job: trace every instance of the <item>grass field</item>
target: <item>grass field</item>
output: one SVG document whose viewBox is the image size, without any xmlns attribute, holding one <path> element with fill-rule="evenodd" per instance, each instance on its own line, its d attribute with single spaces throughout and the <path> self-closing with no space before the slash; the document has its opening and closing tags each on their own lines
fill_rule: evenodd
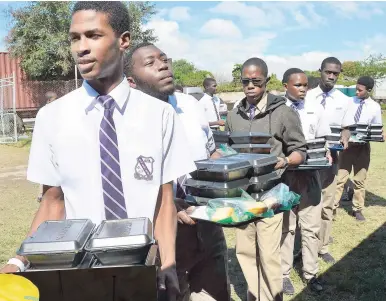
<svg viewBox="0 0 386 301">
<path fill-rule="evenodd" d="M 325 284 L 325 291 L 317 296 L 306 289 L 299 276 L 300 267 L 297 265 L 291 276 L 296 289 L 296 295 L 292 297 L 286 297 L 285 300 L 324 301 L 334 300 L 345 301 L 381 301 L 386 300 L 386 186 L 385 182 L 386 174 L 386 144 L 378 143 L 373 143 L 371 163 L 367 185 L 366 207 L 364 213 L 367 219 L 366 223 L 357 223 L 349 214 L 350 204 L 346 203 L 338 212 L 337 219 L 334 223 L 333 230 L 334 243 L 331 247 L 331 252 L 338 262 L 334 265 L 328 265 L 320 262 L 320 273 Z M 0 265 L 4 264 L 15 252 L 27 231 L 38 206 L 36 199 L 39 191 L 38 186 L 25 181 L 25 173 L 27 165 L 29 148 L 29 142 L 25 141 L 12 146 L 0 145 Z M 235 255 L 235 242 L 234 231 L 226 230 L 230 261 L 230 272 L 233 300 L 246 300 L 246 285 Z"/>
</svg>

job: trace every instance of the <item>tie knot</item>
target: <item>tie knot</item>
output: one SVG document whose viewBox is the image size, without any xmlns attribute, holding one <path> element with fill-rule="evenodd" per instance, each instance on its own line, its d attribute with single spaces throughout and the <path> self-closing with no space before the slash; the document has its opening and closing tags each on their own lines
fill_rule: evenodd
<svg viewBox="0 0 386 301">
<path fill-rule="evenodd" d="M 99 95 L 97 98 L 98 102 L 106 109 L 111 110 L 113 107 L 114 109 L 115 102 L 113 98 L 111 96 L 107 95 Z"/>
<path fill-rule="evenodd" d="M 365 102 L 366 101 L 362 99 L 360 102 L 360 103 L 362 106 Z"/>
<path fill-rule="evenodd" d="M 300 102 L 293 102 L 292 104 L 295 108 L 299 108 L 301 104 Z"/>
</svg>

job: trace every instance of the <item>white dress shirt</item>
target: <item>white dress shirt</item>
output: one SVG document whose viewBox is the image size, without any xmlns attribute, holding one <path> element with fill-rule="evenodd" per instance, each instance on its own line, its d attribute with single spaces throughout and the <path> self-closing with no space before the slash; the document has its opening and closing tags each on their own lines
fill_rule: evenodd
<svg viewBox="0 0 386 301">
<path fill-rule="evenodd" d="M 310 140 L 326 136 L 331 134 L 331 130 L 327 118 L 323 118 L 324 116 L 324 110 L 322 105 L 314 102 L 300 101 L 297 109 L 293 109 L 298 113 L 300 118 L 304 136 L 306 140 Z M 289 107 L 293 104 L 291 100 L 287 99 L 286 105 Z"/>
<path fill-rule="evenodd" d="M 379 104 L 371 98 L 369 96 L 364 102 L 358 123 L 375 124 L 382 124 L 382 117 L 381 108 Z M 352 124 L 356 124 L 354 118 L 358 109 L 360 105 L 361 100 L 359 99 L 355 96 L 355 97 L 350 98 L 347 115 L 352 119 Z"/>
<path fill-rule="evenodd" d="M 351 118 L 347 115 L 348 105 L 350 98 L 337 89 L 333 88 L 332 90 L 327 93 L 326 104 L 324 110 L 324 118 L 327 118 L 330 126 L 333 125 L 338 125 L 343 127 L 353 124 Z M 323 97 L 323 92 L 319 86 L 318 87 L 308 91 L 306 97 L 306 102 L 310 102 L 317 103 L 321 104 Z"/>
<path fill-rule="evenodd" d="M 188 144 L 185 148 L 184 152 L 190 152 L 194 160 L 195 161 L 208 159 L 215 151 L 216 149 L 212 131 L 209 126 L 209 124 L 205 117 L 205 114 L 202 108 L 194 97 L 186 94 L 175 92 L 174 95 L 169 96 L 169 102 L 172 106 L 180 119 L 188 141 Z M 184 177 L 179 179 L 181 185 L 186 179 L 192 177 L 188 174 Z M 173 186 L 175 195 L 177 188 L 177 182 L 175 181 Z"/>
<path fill-rule="evenodd" d="M 216 150 L 213 134 L 206 119 L 202 108 L 194 97 L 184 93 L 175 92 L 173 96 L 169 96 L 169 104 L 171 104 L 181 121 L 185 131 L 188 142 L 188 149 L 191 153 L 194 161 L 206 159 Z"/>
<path fill-rule="evenodd" d="M 65 201 L 66 219 L 74 219 L 87 218 L 98 224 L 105 219 L 105 214 L 102 190 L 99 133 L 100 124 L 104 113 L 103 107 L 96 100 L 98 94 L 85 80 L 82 87 L 45 106 L 38 112 L 34 130 L 27 175 L 28 181 L 51 186 L 60 186 L 64 193 Z M 121 83 L 108 94 L 118 103 L 113 116 L 117 134 L 121 171 L 121 175 L 128 217 L 147 217 L 153 221 L 160 186 L 196 169 L 193 159 L 186 151 L 187 140 L 180 121 L 170 105 L 132 88 L 124 78 Z M 153 162 L 148 167 L 152 174 L 152 179 L 140 180 L 133 177 L 139 167 L 138 160 L 140 156 L 151 157 Z"/>
<path fill-rule="evenodd" d="M 199 100 L 199 103 L 202 107 L 205 113 L 208 123 L 213 122 L 215 122 L 221 119 L 220 114 L 220 105 L 221 101 L 218 97 L 214 95 L 213 97 L 207 94 L 203 94 L 205 95 Z M 213 104 L 213 99 L 217 110 L 217 114 Z M 216 128 L 219 126 L 211 126 Z"/>
</svg>

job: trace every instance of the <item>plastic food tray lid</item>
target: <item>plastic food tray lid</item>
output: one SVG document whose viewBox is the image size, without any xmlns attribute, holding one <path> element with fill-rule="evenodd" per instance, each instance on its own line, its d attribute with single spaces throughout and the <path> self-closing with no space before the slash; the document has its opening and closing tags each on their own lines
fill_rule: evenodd
<svg viewBox="0 0 386 301">
<path fill-rule="evenodd" d="M 234 144 L 233 143 L 232 148 L 236 149 L 245 148 L 267 148 L 271 149 L 271 145 L 269 144 Z"/>
<path fill-rule="evenodd" d="M 273 172 L 271 172 L 271 173 L 251 178 L 249 183 L 253 185 L 253 184 L 266 183 L 273 180 L 277 180 L 280 179 L 280 175 L 275 171 Z"/>
<path fill-rule="evenodd" d="M 56 221 L 47 221 L 41 224 L 33 235 L 24 240 L 17 254 L 22 255 L 49 254 L 77 253 L 82 251 L 95 226 L 90 219 L 69 219 L 68 220 Z"/>
<path fill-rule="evenodd" d="M 320 149 L 307 150 L 307 153 L 320 153 L 318 152 L 322 153 L 326 152 L 326 149 L 324 148 L 318 148 Z"/>
<path fill-rule="evenodd" d="M 277 163 L 278 160 L 276 156 L 269 154 L 264 154 L 244 153 L 238 153 L 240 154 L 231 155 L 227 157 L 232 158 L 243 160 L 248 160 L 253 167 L 261 167 L 269 165 L 273 165 Z"/>
<path fill-rule="evenodd" d="M 196 161 L 195 163 L 197 168 L 197 172 L 204 171 L 211 171 L 215 172 L 233 170 L 237 170 L 251 167 L 251 164 L 247 159 L 239 158 L 231 156 L 225 156 L 227 157 L 223 157 L 216 159 L 211 159 Z"/>
<path fill-rule="evenodd" d="M 110 220 L 101 221 L 102 222 L 88 242 L 85 249 L 89 252 L 113 249 L 113 250 L 122 249 L 136 249 L 141 248 L 150 244 L 153 242 L 152 222 L 147 218 L 134 218 L 132 219 Z"/>
<path fill-rule="evenodd" d="M 230 134 L 230 138 L 247 138 L 251 137 L 264 138 L 270 138 L 273 136 L 271 135 L 266 133 L 252 132 L 234 132 Z"/>
<path fill-rule="evenodd" d="M 328 164 L 328 162 L 327 158 L 319 158 L 315 159 L 309 159 L 306 161 L 306 165 L 324 165 Z"/>
<path fill-rule="evenodd" d="M 319 138 L 315 139 L 311 139 L 306 141 L 307 144 L 313 144 L 322 143 L 326 141 L 325 138 Z"/>
<path fill-rule="evenodd" d="M 237 188 L 241 188 L 247 186 L 249 183 L 249 179 L 245 178 L 237 180 L 226 182 L 219 182 L 205 181 L 195 180 L 190 178 L 185 181 L 184 185 L 190 187 L 201 189 L 214 189 L 224 190 Z"/>
<path fill-rule="evenodd" d="M 332 125 L 331 124 L 330 129 L 337 129 L 341 130 L 343 128 L 341 126 L 337 125 Z"/>
</svg>

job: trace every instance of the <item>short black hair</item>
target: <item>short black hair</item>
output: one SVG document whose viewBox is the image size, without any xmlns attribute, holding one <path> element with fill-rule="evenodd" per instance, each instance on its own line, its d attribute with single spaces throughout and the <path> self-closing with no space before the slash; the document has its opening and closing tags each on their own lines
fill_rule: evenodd
<svg viewBox="0 0 386 301">
<path fill-rule="evenodd" d="M 335 64 L 340 66 L 341 67 L 342 67 L 342 63 L 335 57 L 330 57 L 326 58 L 322 61 L 321 66 L 321 70 L 323 70 L 326 66 L 328 64 Z"/>
<path fill-rule="evenodd" d="M 365 86 L 368 91 L 371 91 L 373 88 L 375 83 L 373 78 L 369 76 L 362 76 L 357 80 L 357 84 Z"/>
<path fill-rule="evenodd" d="M 212 82 L 216 82 L 217 81 L 213 78 L 205 78 L 203 82 L 203 84 L 204 88 L 208 87 Z"/>
<path fill-rule="evenodd" d="M 250 66 L 254 66 L 258 67 L 261 71 L 264 77 L 267 77 L 268 75 L 268 67 L 265 61 L 259 58 L 255 57 L 253 57 L 244 62 L 241 69 L 241 74 L 244 70 L 244 69 Z"/>
<path fill-rule="evenodd" d="M 320 77 L 308 76 L 308 89 L 310 90 L 315 88 L 319 86 L 321 79 Z"/>
<path fill-rule="evenodd" d="M 138 44 L 137 44 L 132 47 L 130 47 L 128 52 L 125 54 L 124 59 L 124 73 L 126 77 L 134 75 L 133 74 L 133 68 L 134 64 L 133 59 L 132 59 L 135 52 L 140 49 L 146 47 L 150 46 L 154 46 L 155 48 L 155 45 L 149 42 L 143 42 Z"/>
<path fill-rule="evenodd" d="M 304 71 L 298 68 L 291 68 L 284 72 L 282 82 L 283 84 L 288 83 L 290 76 L 294 74 L 300 74 L 298 73 L 304 74 Z"/>
<path fill-rule="evenodd" d="M 78 1 L 74 6 L 72 12 L 72 17 L 77 11 L 92 10 L 97 12 L 101 12 L 108 15 L 109 23 L 113 29 L 117 36 L 119 36 L 123 33 L 130 30 L 130 15 L 127 6 L 123 2 L 117 1 Z"/>
</svg>

